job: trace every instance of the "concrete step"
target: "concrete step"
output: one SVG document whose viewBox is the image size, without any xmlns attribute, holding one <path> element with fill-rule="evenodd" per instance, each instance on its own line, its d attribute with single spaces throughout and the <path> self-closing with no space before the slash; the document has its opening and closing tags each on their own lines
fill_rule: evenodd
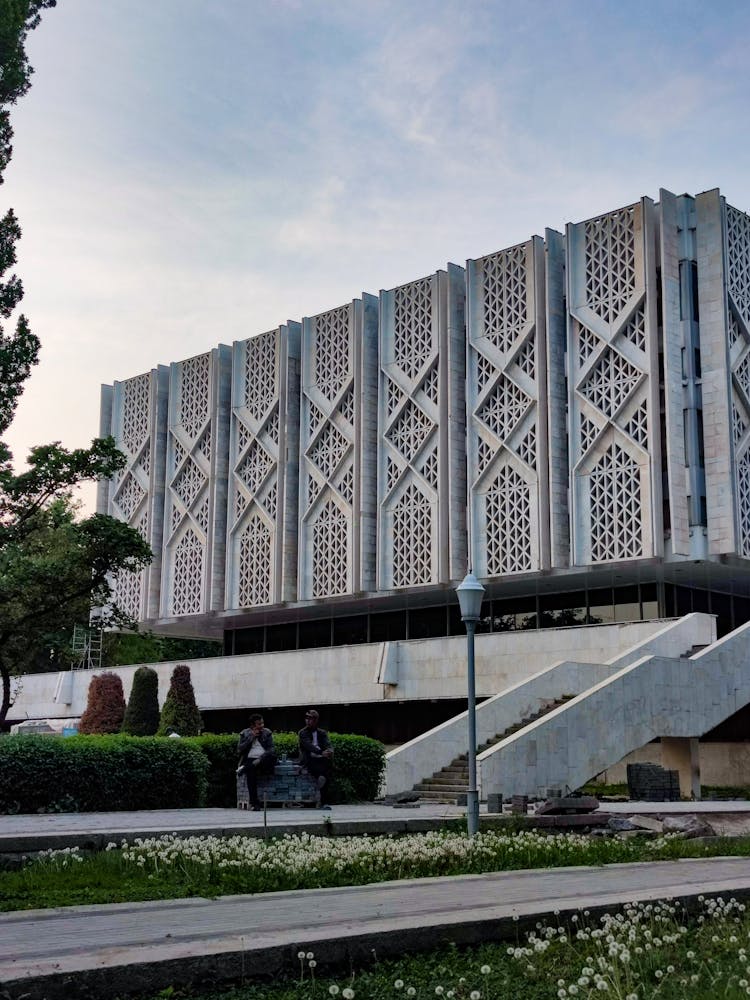
<svg viewBox="0 0 750 1000">
<path fill-rule="evenodd" d="M 414 786 L 414 792 L 422 796 L 429 794 L 436 795 L 465 794 L 468 787 L 468 754 L 462 754 L 438 772 Z M 516 725 L 510 727 L 501 734 L 497 734 L 477 748 L 477 754 L 485 751 L 507 737 L 547 714 L 573 697 L 573 695 L 566 695 L 550 704 L 536 713 L 523 719 Z M 452 792 L 447 790 L 452 788 Z"/>
</svg>

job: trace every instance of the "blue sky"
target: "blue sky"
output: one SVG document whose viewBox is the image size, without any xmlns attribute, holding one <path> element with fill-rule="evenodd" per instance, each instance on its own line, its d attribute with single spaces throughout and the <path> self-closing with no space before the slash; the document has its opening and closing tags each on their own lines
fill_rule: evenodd
<svg viewBox="0 0 750 1000">
<path fill-rule="evenodd" d="M 446 0 L 60 0 L 28 41 L 35 72 L 32 89 L 14 110 L 15 154 L 0 193 L 0 210 L 13 205 L 24 230 L 18 268 L 26 289 L 24 308 L 44 347 L 8 439 L 19 461 L 33 444 L 61 438 L 67 446 L 85 445 L 98 430 L 99 385 L 245 337 L 431 272 L 449 260 L 458 263 L 649 195 L 657 199 L 659 187 L 694 193 L 718 185 L 733 205 L 750 210 L 748 106 L 750 95 L 750 5 L 744 2 L 537 0 L 453 2 Z"/>
</svg>

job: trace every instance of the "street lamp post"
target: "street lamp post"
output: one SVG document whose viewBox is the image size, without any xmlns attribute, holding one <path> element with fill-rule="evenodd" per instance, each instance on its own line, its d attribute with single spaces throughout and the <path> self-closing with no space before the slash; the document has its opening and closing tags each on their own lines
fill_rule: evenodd
<svg viewBox="0 0 750 1000">
<path fill-rule="evenodd" d="M 478 833 L 479 821 L 479 805 L 476 769 L 476 708 L 475 685 L 475 657 L 474 640 L 477 623 L 480 617 L 482 600 L 485 590 L 470 571 L 460 585 L 456 588 L 462 620 L 465 624 L 467 635 L 468 669 L 468 749 L 469 785 L 467 793 L 467 830 L 470 837 Z"/>
</svg>

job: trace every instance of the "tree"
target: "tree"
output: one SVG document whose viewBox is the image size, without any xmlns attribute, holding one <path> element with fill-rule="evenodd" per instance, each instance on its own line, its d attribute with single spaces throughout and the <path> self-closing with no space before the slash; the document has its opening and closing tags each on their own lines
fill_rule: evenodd
<svg viewBox="0 0 750 1000">
<path fill-rule="evenodd" d="M 161 712 L 158 735 L 168 735 L 170 730 L 174 730 L 181 736 L 192 736 L 199 735 L 203 727 L 202 719 L 196 703 L 191 679 L 190 668 L 185 664 L 179 664 L 174 667 L 171 679 L 168 694 Z"/>
<path fill-rule="evenodd" d="M 92 677 L 88 692 L 87 706 L 79 724 L 79 733 L 84 734 L 92 734 L 99 735 L 120 732 L 125 712 L 125 702 L 122 681 L 120 676 L 109 671 Z"/>
<path fill-rule="evenodd" d="M 120 571 L 137 571 L 152 558 L 148 545 L 131 527 L 99 514 L 76 522 L 70 491 L 81 482 L 110 477 L 126 464 L 111 438 L 94 441 L 90 448 L 67 450 L 57 442 L 32 449 L 26 471 L 16 476 L 8 447 L 0 440 L 0 724 L 4 723 L 11 701 L 11 675 L 22 669 L 32 648 L 38 648 L 42 635 L 54 632 L 74 617 L 87 616 L 92 605 L 102 607 L 101 624 L 132 624 L 114 603 L 110 579 Z M 11 208 L 0 221 L 0 437 L 7 431 L 32 368 L 38 361 L 39 342 L 22 314 L 9 334 L 2 324 L 9 319 L 24 297 L 21 280 L 11 271 L 16 261 L 16 245 L 22 231 Z M 42 10 L 55 6 L 56 0 L 4 0 L 0 5 L 0 184 L 12 154 L 10 109 L 29 88 L 32 71 L 24 48 L 28 33 L 39 25 Z"/>
<path fill-rule="evenodd" d="M 160 717 L 158 698 L 158 674 L 152 669 L 142 665 L 135 672 L 131 691 L 122 725 L 122 732 L 137 736 L 154 736 L 158 730 Z"/>
</svg>

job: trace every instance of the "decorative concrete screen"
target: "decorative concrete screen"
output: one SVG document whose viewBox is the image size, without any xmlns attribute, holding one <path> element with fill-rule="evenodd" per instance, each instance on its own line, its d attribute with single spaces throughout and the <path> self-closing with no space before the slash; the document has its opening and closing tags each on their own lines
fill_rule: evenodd
<svg viewBox="0 0 750 1000">
<path fill-rule="evenodd" d="M 306 600 L 375 589 L 375 581 L 378 301 L 374 296 L 368 295 L 347 305 L 302 320 L 302 401 L 300 431 L 299 552 L 299 599 Z"/>
<path fill-rule="evenodd" d="M 192 615 L 222 609 L 224 577 L 224 540 L 226 528 L 226 490 L 231 349 L 224 344 L 210 352 L 170 365 L 169 410 L 167 442 L 164 564 L 161 609 L 162 617 Z"/>
<path fill-rule="evenodd" d="M 168 368 L 160 365 L 157 369 L 102 389 L 102 435 L 112 435 L 118 448 L 126 457 L 126 467 L 107 483 L 100 484 L 96 509 L 124 521 L 137 530 L 151 547 L 154 557 L 150 565 L 136 573 L 120 572 L 113 581 L 114 598 L 119 607 L 136 620 L 158 617 L 159 603 L 164 501 L 164 480 L 168 379 Z"/>
<path fill-rule="evenodd" d="M 227 540 L 226 606 L 231 610 L 296 600 L 297 518 L 299 440 L 300 324 L 291 322 L 270 332 L 233 344 L 229 504 L 229 522 Z"/>
<path fill-rule="evenodd" d="M 705 442 L 709 551 L 713 554 L 737 554 L 750 557 L 750 217 L 727 204 L 716 189 L 696 197 L 702 370 L 703 421 Z M 733 481 L 736 489 L 730 491 L 728 484 Z"/>
<path fill-rule="evenodd" d="M 451 264 L 443 271 L 380 294 L 380 356 L 378 490 L 378 588 L 387 589 L 434 584 L 462 576 L 466 569 L 466 528 L 464 274 L 463 269 Z"/>
<path fill-rule="evenodd" d="M 538 237 L 526 243 L 467 263 L 468 377 L 467 381 L 468 435 L 468 460 L 474 572 L 482 578 L 540 569 L 549 566 L 549 497 L 547 459 L 547 411 L 544 294 L 544 244 Z"/>
<path fill-rule="evenodd" d="M 568 305 L 569 429 L 571 474 L 572 563 L 584 565 L 658 555 L 662 544 L 656 297 L 655 238 L 653 203 L 645 198 L 639 203 L 567 228 L 568 268 Z"/>
</svg>

